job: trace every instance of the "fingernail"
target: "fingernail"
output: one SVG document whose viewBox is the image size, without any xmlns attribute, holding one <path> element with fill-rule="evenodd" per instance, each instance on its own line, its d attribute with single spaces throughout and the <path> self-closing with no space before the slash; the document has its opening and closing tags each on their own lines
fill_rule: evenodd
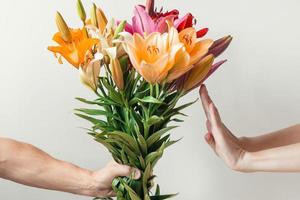
<svg viewBox="0 0 300 200">
<path fill-rule="evenodd" d="M 131 176 L 132 179 L 136 179 L 135 180 L 140 178 L 141 174 L 140 170 L 134 168 L 132 171 Z"/>
</svg>

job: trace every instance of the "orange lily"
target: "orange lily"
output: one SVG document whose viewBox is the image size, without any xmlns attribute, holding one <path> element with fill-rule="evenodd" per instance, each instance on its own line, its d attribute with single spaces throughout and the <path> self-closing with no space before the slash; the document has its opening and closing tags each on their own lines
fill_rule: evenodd
<svg viewBox="0 0 300 200">
<path fill-rule="evenodd" d="M 201 60 L 202 57 L 206 55 L 209 50 L 209 49 L 213 43 L 213 40 L 209 39 L 201 40 L 197 38 L 197 31 L 193 28 L 191 27 L 183 30 L 178 34 L 176 29 L 172 26 L 169 25 L 169 32 L 172 33 L 172 38 L 171 36 L 169 40 L 170 46 L 171 46 L 179 42 L 180 43 L 184 44 L 184 48 L 180 49 L 176 55 L 175 60 L 175 64 L 170 71 L 168 76 L 167 81 L 170 82 L 178 78 L 193 68 L 195 64 Z M 177 39 L 176 35 L 178 35 Z"/>
<path fill-rule="evenodd" d="M 89 50 L 100 41 L 98 39 L 88 38 L 87 34 L 85 29 L 69 29 L 63 19 L 59 13 L 57 13 L 57 17 L 56 19 L 59 30 L 53 37 L 53 40 L 60 46 L 49 46 L 47 50 L 51 51 L 56 54 L 61 54 L 58 58 L 59 62 L 62 63 L 61 58 L 61 56 L 65 58 L 68 62 L 74 66 L 74 67 L 79 68 L 79 66 L 84 64 L 86 60 L 86 55 Z"/>
</svg>

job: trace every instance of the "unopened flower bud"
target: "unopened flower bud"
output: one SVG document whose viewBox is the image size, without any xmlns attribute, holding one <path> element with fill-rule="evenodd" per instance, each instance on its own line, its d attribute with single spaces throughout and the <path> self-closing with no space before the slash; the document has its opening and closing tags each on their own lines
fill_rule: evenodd
<svg viewBox="0 0 300 200">
<path fill-rule="evenodd" d="M 61 36 L 65 42 L 72 42 L 72 36 L 70 31 L 65 21 L 62 16 L 59 12 L 57 12 L 56 17 L 56 23 L 59 31 L 61 35 Z"/>
<path fill-rule="evenodd" d="M 104 31 L 108 22 L 108 21 L 103 11 L 99 8 L 97 8 L 96 11 L 96 15 L 97 19 L 98 27 L 101 33 Z"/>
<path fill-rule="evenodd" d="M 83 5 L 81 0 L 78 0 L 77 3 L 77 11 L 80 18 L 84 23 L 86 20 L 86 13 Z"/>
<path fill-rule="evenodd" d="M 98 26 L 97 17 L 96 13 L 97 7 L 95 3 L 94 2 L 91 10 L 91 21 L 92 25 L 96 26 L 97 28 Z"/>
</svg>

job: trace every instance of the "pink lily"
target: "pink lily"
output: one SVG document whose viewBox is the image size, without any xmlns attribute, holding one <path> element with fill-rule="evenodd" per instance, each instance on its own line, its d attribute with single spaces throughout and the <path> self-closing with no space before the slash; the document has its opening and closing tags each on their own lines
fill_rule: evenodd
<svg viewBox="0 0 300 200">
<path fill-rule="evenodd" d="M 135 6 L 134 15 L 134 16 L 132 19 L 132 32 L 134 33 L 138 33 L 142 35 L 145 33 L 149 34 L 156 31 L 156 26 L 153 19 L 152 19 L 143 6 L 137 5 L 139 6 Z"/>
<path fill-rule="evenodd" d="M 154 32 L 158 32 L 163 33 L 167 31 L 167 25 L 166 21 L 171 20 L 169 21 L 174 21 L 178 16 L 178 11 L 174 10 L 173 11 L 162 14 L 163 13 L 157 13 L 153 14 L 153 17 L 151 17 L 144 6 L 140 5 L 138 5 L 137 7 L 136 5 L 134 12 L 134 16 L 132 19 L 132 24 L 127 23 L 125 27 L 125 31 L 128 32 L 132 34 L 134 33 L 138 33 L 142 35 L 147 34 L 153 33 Z"/>
</svg>

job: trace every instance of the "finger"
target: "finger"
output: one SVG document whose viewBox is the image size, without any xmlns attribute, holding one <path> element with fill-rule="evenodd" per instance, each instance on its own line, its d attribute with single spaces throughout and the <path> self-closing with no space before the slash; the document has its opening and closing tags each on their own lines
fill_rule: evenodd
<svg viewBox="0 0 300 200">
<path fill-rule="evenodd" d="M 209 119 L 210 115 L 209 117 L 209 105 L 212 101 L 208 94 L 208 93 L 207 89 L 205 85 L 202 85 L 200 88 L 200 96 L 203 108 L 207 118 Z"/>
<path fill-rule="evenodd" d="M 211 133 L 211 124 L 209 120 L 206 120 L 206 127 L 209 133 L 210 131 Z"/>
<path fill-rule="evenodd" d="M 212 126 L 215 127 L 221 127 L 222 125 L 222 123 L 221 118 L 217 109 L 213 103 L 210 103 L 209 108 L 210 121 Z"/>
<path fill-rule="evenodd" d="M 109 197 L 115 197 L 116 195 L 116 193 L 112 190 L 109 192 L 108 192 L 106 196 Z"/>
<path fill-rule="evenodd" d="M 115 163 L 111 166 L 115 177 L 121 176 L 125 176 L 129 177 L 133 179 L 139 179 L 141 176 L 141 172 L 137 169 L 126 165 L 122 165 L 117 163 Z"/>
</svg>

